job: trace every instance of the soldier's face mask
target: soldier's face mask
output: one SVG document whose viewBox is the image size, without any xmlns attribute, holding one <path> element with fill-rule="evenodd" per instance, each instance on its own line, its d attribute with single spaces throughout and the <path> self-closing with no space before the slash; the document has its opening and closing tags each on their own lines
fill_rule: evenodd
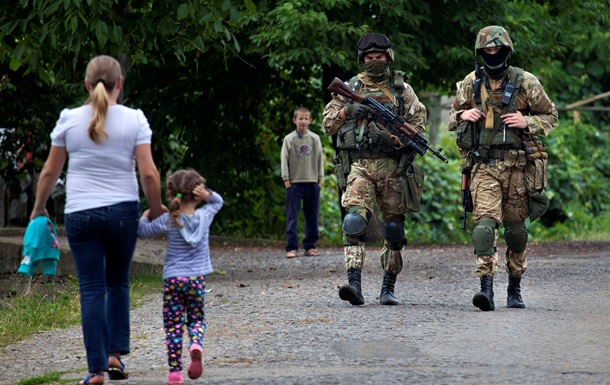
<svg viewBox="0 0 610 385">
<path fill-rule="evenodd" d="M 502 47 L 499 51 L 493 54 L 487 53 L 485 51 L 481 51 L 481 54 L 484 61 L 490 69 L 500 69 L 505 63 L 509 52 L 506 47 Z"/>
<path fill-rule="evenodd" d="M 389 66 L 387 61 L 379 60 L 371 60 L 364 64 L 364 71 L 369 78 L 374 81 L 378 81 L 385 80 L 389 75 Z"/>
</svg>

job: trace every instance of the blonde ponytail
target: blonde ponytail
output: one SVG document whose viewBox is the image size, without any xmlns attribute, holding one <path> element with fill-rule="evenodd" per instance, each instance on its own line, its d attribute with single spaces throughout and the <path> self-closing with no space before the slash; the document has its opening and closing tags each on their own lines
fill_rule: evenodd
<svg viewBox="0 0 610 385">
<path fill-rule="evenodd" d="M 107 140 L 108 135 L 105 129 L 104 125 L 109 105 L 109 101 L 103 81 L 99 81 L 94 86 L 93 90 L 90 97 L 90 102 L 93 109 L 93 117 L 89 123 L 88 132 L 89 136 L 95 143 L 99 144 L 102 142 L 102 138 Z"/>
<path fill-rule="evenodd" d="M 109 137 L 105 129 L 105 122 L 110 102 L 108 95 L 116 86 L 121 76 L 121 68 L 119 62 L 115 59 L 106 55 L 100 55 L 92 59 L 87 66 L 86 75 L 86 82 L 91 85 L 92 89 L 87 103 L 92 105 L 93 111 L 93 116 L 89 124 L 88 131 L 88 135 L 95 143 L 99 144 Z"/>
</svg>

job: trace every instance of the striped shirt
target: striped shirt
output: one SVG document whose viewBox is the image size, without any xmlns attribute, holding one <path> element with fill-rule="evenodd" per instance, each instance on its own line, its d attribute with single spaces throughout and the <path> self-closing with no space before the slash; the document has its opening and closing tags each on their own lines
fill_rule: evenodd
<svg viewBox="0 0 610 385">
<path fill-rule="evenodd" d="M 163 234 L 167 235 L 167 243 L 166 256 L 163 271 L 163 279 L 175 277 L 188 277 L 206 275 L 213 272 L 209 248 L 209 229 L 214 217 L 223 206 L 223 199 L 217 192 L 213 192 L 206 204 L 196 210 L 194 214 L 190 215 L 180 214 L 179 223 L 186 224 L 180 229 L 173 223 L 169 213 L 165 213 L 151 222 L 145 215 L 140 218 L 138 232 L 139 238 L 151 238 Z"/>
</svg>

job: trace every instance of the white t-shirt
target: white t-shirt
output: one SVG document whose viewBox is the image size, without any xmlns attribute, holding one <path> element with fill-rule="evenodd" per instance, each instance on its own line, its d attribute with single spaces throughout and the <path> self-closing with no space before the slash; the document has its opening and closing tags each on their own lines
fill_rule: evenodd
<svg viewBox="0 0 610 385">
<path fill-rule="evenodd" d="M 135 148 L 138 144 L 151 144 L 152 132 L 148 122 L 142 111 L 119 105 L 109 106 L 104 127 L 109 137 L 98 145 L 89 138 L 88 127 L 94 111 L 90 105 L 84 105 L 77 108 L 63 110 L 51 134 L 52 146 L 65 147 L 69 157 L 66 187 L 66 203 L 64 213 L 69 213 L 131 201 L 139 201 L 139 192 L 135 169 Z"/>
</svg>

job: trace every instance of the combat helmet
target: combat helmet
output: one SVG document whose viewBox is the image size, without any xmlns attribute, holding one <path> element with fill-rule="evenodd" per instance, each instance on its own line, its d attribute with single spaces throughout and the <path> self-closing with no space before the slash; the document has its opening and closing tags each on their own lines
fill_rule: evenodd
<svg viewBox="0 0 610 385">
<path fill-rule="evenodd" d="M 392 49 L 392 45 L 389 39 L 385 35 L 378 33 L 370 33 L 363 36 L 359 41 L 357 45 L 358 51 L 358 62 L 362 64 L 364 56 L 368 53 L 373 52 L 384 52 L 388 58 L 388 62 L 394 61 L 394 54 Z"/>
<path fill-rule="evenodd" d="M 503 27 L 499 26 L 492 25 L 486 27 L 482 29 L 478 32 L 475 44 L 475 55 L 480 55 L 482 49 L 490 47 L 503 46 L 508 48 L 510 52 L 514 52 L 513 44 L 511 39 L 507 31 Z"/>
</svg>

